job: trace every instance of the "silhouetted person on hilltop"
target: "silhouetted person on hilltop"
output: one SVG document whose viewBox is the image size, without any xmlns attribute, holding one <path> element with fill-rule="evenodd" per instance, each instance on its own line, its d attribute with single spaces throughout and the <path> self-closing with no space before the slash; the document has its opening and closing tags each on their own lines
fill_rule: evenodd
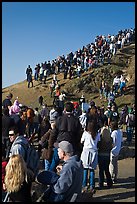
<svg viewBox="0 0 137 204">
<path fill-rule="evenodd" d="M 33 84 L 32 73 L 29 73 L 28 76 L 28 88 L 30 88 L 30 82 L 33 88 Z"/>
<path fill-rule="evenodd" d="M 27 69 L 26 70 L 27 80 L 28 82 L 28 77 L 31 72 L 32 75 L 32 69 L 29 64 Z"/>
</svg>

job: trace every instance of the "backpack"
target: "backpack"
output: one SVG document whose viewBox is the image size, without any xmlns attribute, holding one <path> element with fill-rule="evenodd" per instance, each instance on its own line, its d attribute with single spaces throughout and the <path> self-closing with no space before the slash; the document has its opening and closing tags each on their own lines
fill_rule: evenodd
<svg viewBox="0 0 137 204">
<path fill-rule="evenodd" d="M 30 144 L 26 145 L 26 144 L 19 142 L 21 143 L 15 143 L 18 144 L 22 145 L 22 146 L 25 150 L 25 157 L 24 159 L 27 165 L 27 168 L 31 170 L 34 174 L 34 177 L 37 175 L 39 166 L 40 159 L 38 153 L 33 145 Z"/>
</svg>

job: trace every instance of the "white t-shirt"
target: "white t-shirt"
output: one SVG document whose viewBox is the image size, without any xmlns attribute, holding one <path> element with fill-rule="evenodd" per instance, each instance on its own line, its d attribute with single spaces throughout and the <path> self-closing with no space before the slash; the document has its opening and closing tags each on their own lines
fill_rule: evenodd
<svg viewBox="0 0 137 204">
<path fill-rule="evenodd" d="M 100 142 L 100 133 L 97 133 L 97 135 L 94 141 L 90 133 L 86 131 L 84 131 L 81 138 L 81 143 L 85 142 L 84 143 L 83 149 L 84 148 L 91 148 L 95 150 L 97 150 L 97 144 L 99 140 Z"/>
<path fill-rule="evenodd" d="M 121 149 L 121 145 L 123 140 L 123 132 L 119 129 L 117 130 L 112 131 L 111 136 L 113 139 L 113 144 L 114 146 L 111 151 L 114 156 L 117 156 L 119 153 Z"/>
</svg>

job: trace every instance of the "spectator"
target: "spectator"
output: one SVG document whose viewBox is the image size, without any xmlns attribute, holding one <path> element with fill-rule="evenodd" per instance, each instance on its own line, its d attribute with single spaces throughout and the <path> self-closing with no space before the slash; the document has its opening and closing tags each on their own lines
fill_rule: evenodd
<svg viewBox="0 0 137 204">
<path fill-rule="evenodd" d="M 4 146 L 5 150 L 7 150 L 7 154 L 8 154 L 8 150 L 10 147 L 9 133 L 9 129 L 15 124 L 14 119 L 9 116 L 9 110 L 6 108 L 3 109 L 2 124 L 2 142 Z"/>
<path fill-rule="evenodd" d="M 113 184 L 115 182 L 117 182 L 118 172 L 118 162 L 119 152 L 120 152 L 123 140 L 123 133 L 118 127 L 118 123 L 117 121 L 113 121 L 110 123 L 111 131 L 112 131 L 111 136 L 113 140 L 113 147 L 110 154 L 110 163 L 109 168 L 112 180 L 113 180 Z"/>
<path fill-rule="evenodd" d="M 102 79 L 99 87 L 100 97 L 100 99 L 102 99 L 104 91 L 105 85 L 104 79 L 103 81 Z"/>
<path fill-rule="evenodd" d="M 28 141 L 23 135 L 19 135 L 19 131 L 17 127 L 15 126 L 14 126 L 10 128 L 9 133 L 10 142 L 12 143 L 9 153 L 8 157 L 10 157 L 15 154 L 19 154 L 23 156 L 24 160 L 25 158 L 26 153 L 25 155 L 25 150 L 24 147 L 20 144 L 22 143 L 26 145 L 26 146 L 28 145 Z"/>
<path fill-rule="evenodd" d="M 49 112 L 50 112 L 48 108 L 46 103 L 42 105 L 42 108 L 40 112 L 41 118 L 44 119 L 44 117 L 49 117 Z"/>
<path fill-rule="evenodd" d="M 50 95 L 52 98 L 53 91 L 54 93 L 55 85 L 56 85 L 54 80 L 53 79 L 49 86 L 50 91 Z"/>
<path fill-rule="evenodd" d="M 22 156 L 18 154 L 16 155 L 12 155 L 9 160 L 7 165 L 6 166 L 6 173 L 4 183 L 5 186 L 4 186 L 8 194 L 9 200 L 9 202 L 32 202 L 31 195 L 31 188 L 32 184 L 31 180 L 31 176 L 28 174 L 26 164 Z"/>
<path fill-rule="evenodd" d="M 49 115 L 50 119 L 50 123 L 55 122 L 55 121 L 59 115 L 58 111 L 57 110 L 57 106 L 55 105 L 53 105 L 53 107 L 50 111 Z"/>
<path fill-rule="evenodd" d="M 32 76 L 32 68 L 30 66 L 29 64 L 26 70 L 27 80 L 28 82 L 28 78 L 31 73 Z"/>
<path fill-rule="evenodd" d="M 8 108 L 9 110 L 12 105 L 11 99 L 13 98 L 13 94 L 11 93 L 9 93 L 6 97 L 6 99 L 4 99 L 2 104 L 3 106 L 3 108 Z"/>
<path fill-rule="evenodd" d="M 71 144 L 67 141 L 63 141 L 58 144 L 58 154 L 60 159 L 64 162 L 62 166 L 58 166 L 57 168 L 59 172 L 59 176 L 53 172 L 49 171 L 45 171 L 41 173 L 37 176 L 37 180 L 42 183 L 45 184 L 50 184 L 50 189 L 47 194 L 45 192 L 44 199 L 45 201 L 54 202 L 70 202 L 71 199 L 75 192 L 79 197 L 82 187 L 83 170 L 82 161 L 78 159 L 77 155 L 73 155 L 73 148 Z"/>
<path fill-rule="evenodd" d="M 127 144 L 130 145 L 132 141 L 133 134 L 133 130 L 135 126 L 135 115 L 133 111 L 133 108 L 131 108 L 128 112 L 128 114 L 126 116 L 126 130 L 127 140 Z"/>
<path fill-rule="evenodd" d="M 45 170 L 49 170 L 50 169 L 50 165 L 52 160 L 53 150 L 54 146 L 54 142 L 55 142 L 57 138 L 54 137 L 55 133 L 53 132 L 56 131 L 55 128 L 55 123 L 51 123 L 51 128 L 44 134 L 39 142 L 40 145 L 42 149 L 42 158 L 44 161 L 45 166 Z"/>
<path fill-rule="evenodd" d="M 120 94 L 123 95 L 125 94 L 126 88 L 126 79 L 123 77 L 120 81 Z"/>
<path fill-rule="evenodd" d="M 32 73 L 29 73 L 27 77 L 28 78 L 27 82 L 28 80 L 28 88 L 30 88 L 30 82 L 32 87 L 33 87 L 33 84 Z"/>
<path fill-rule="evenodd" d="M 102 129 L 101 127 L 100 136 L 100 141 L 98 143 L 98 157 L 99 173 L 99 187 L 100 189 L 103 188 L 104 184 L 104 174 L 105 172 L 107 183 L 107 185 L 109 188 L 112 187 L 112 182 L 111 175 L 109 171 L 110 157 L 110 152 L 112 148 L 112 143 L 113 141 L 111 136 L 110 131 L 104 122 Z"/>
<path fill-rule="evenodd" d="M 95 170 L 97 166 L 98 162 L 98 155 L 97 144 L 100 140 L 100 133 L 97 132 L 97 127 L 96 129 L 97 124 L 96 121 L 90 121 L 92 122 L 88 122 L 86 130 L 83 133 L 81 139 L 81 143 L 83 143 L 83 149 L 81 155 L 81 159 L 83 163 L 84 169 L 83 182 L 82 187 L 83 185 L 83 192 L 87 191 L 88 187 L 87 185 L 88 183 L 88 170 L 89 172 L 89 184 L 90 190 L 92 194 L 95 193 Z"/>
<path fill-rule="evenodd" d="M 43 135 L 51 128 L 51 123 L 50 125 L 49 119 L 46 115 L 42 120 L 41 125 L 40 123 L 40 127 L 39 130 L 40 128 L 39 135 L 39 141 Z"/>
<path fill-rule="evenodd" d="M 80 144 L 81 132 L 81 128 L 82 128 L 78 118 L 73 115 L 73 109 L 74 111 L 73 103 L 69 102 L 67 102 L 65 106 L 65 111 L 63 115 L 57 118 L 56 122 L 56 126 L 57 132 L 58 133 L 57 142 L 60 142 L 64 140 L 69 142 L 72 143 L 74 150 L 75 155 L 77 151 L 78 155 L 79 154 L 81 150 L 80 149 Z"/>
<path fill-rule="evenodd" d="M 17 98 L 14 102 L 12 106 L 10 107 L 9 112 L 10 116 L 11 114 L 15 114 L 19 113 L 20 109 L 21 110 L 19 105 L 18 96 Z"/>
<path fill-rule="evenodd" d="M 26 132 L 28 139 L 31 139 L 32 136 L 32 139 L 35 133 L 34 130 L 35 132 L 34 125 L 34 116 L 35 116 L 33 108 L 29 107 L 27 110 L 27 119 Z"/>
<path fill-rule="evenodd" d="M 76 154 L 79 156 L 80 156 L 81 150 L 80 140 L 81 136 L 81 129 L 82 129 L 78 118 L 77 118 L 73 115 L 73 111 L 74 107 L 73 108 L 73 103 L 69 102 L 67 102 L 66 105 L 65 110 L 63 115 L 57 117 L 57 118 L 55 121 L 56 125 L 55 138 L 57 137 L 57 141 L 56 142 L 58 143 L 62 141 L 67 141 L 71 143 L 73 147 L 74 151 L 74 154 Z M 51 171 L 51 169 L 55 171 L 57 169 L 55 169 L 59 162 L 59 159 L 57 151 L 57 147 L 55 144 L 53 155 L 51 164 L 50 169 Z"/>
<path fill-rule="evenodd" d="M 118 94 L 118 90 L 120 86 L 120 80 L 119 76 L 116 76 L 113 80 L 114 91 L 116 95 Z"/>
<path fill-rule="evenodd" d="M 119 114 L 115 105 L 112 105 L 111 110 L 109 113 L 108 118 L 108 126 L 109 126 L 111 121 L 117 121 L 118 123 L 119 118 Z"/>
</svg>

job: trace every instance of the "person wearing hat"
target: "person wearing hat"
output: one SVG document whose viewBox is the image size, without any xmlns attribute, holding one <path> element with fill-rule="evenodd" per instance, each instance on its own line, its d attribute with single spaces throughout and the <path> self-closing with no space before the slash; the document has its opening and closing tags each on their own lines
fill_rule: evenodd
<svg viewBox="0 0 137 204">
<path fill-rule="evenodd" d="M 11 98 L 12 100 L 13 95 L 14 94 L 10 93 L 6 96 L 6 99 L 4 99 L 2 104 L 3 106 L 3 108 L 8 108 L 9 110 L 12 105 Z"/>
<path fill-rule="evenodd" d="M 65 202 L 69 202 L 75 193 L 78 197 L 80 195 L 82 188 L 83 172 L 83 168 L 82 161 L 78 158 L 79 157 L 72 152 L 74 152 L 72 144 L 67 141 L 61 141 L 58 145 L 58 155 L 61 161 L 64 161 L 62 166 L 57 166 L 58 174 L 54 172 L 50 171 L 44 171 L 38 174 L 37 178 L 38 182 L 42 183 L 43 184 L 50 185 L 50 190 L 45 192 L 43 199 L 50 202 L 60 202 L 58 201 Z"/>
</svg>

